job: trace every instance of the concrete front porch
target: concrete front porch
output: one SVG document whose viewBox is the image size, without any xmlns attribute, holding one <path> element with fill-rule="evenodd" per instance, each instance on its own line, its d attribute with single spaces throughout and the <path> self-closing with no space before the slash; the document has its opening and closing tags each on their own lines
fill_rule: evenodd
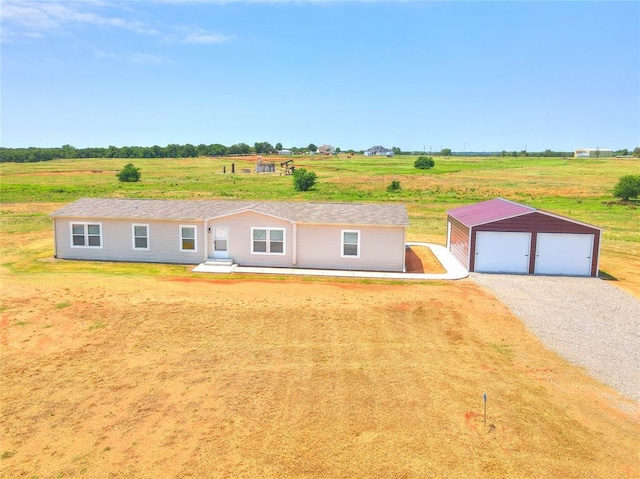
<svg viewBox="0 0 640 479">
<path fill-rule="evenodd" d="M 468 272 L 453 256 L 444 246 L 429 243 L 409 242 L 406 246 L 424 246 L 430 249 L 447 272 L 434 274 L 422 273 L 383 272 L 367 271 L 331 270 L 263 267 L 241 266 L 234 264 L 232 260 L 218 260 L 210 259 L 195 267 L 191 272 L 208 273 L 228 273 L 265 274 L 311 276 L 362 278 L 401 279 L 432 280 L 448 280 L 461 279 L 468 276 Z"/>
<path fill-rule="evenodd" d="M 191 272 L 214 273 L 230 273 L 239 266 L 230 259 L 217 259 L 209 258 L 204 262 L 195 267 Z"/>
</svg>

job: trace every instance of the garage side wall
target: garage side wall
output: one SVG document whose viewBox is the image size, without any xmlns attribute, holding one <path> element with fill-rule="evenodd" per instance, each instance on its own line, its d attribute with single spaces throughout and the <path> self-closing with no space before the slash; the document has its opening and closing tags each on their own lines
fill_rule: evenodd
<svg viewBox="0 0 640 479">
<path fill-rule="evenodd" d="M 532 213 L 473 227 L 471 232 L 470 259 L 469 271 L 476 271 L 474 262 L 475 256 L 476 234 L 479 231 L 514 232 L 531 232 L 531 240 L 529 274 L 534 274 L 535 268 L 537 233 L 544 233 L 594 234 L 593 250 L 591 257 L 591 276 L 596 276 L 598 272 L 598 260 L 601 231 L 598 229 L 539 212 Z"/>
<path fill-rule="evenodd" d="M 451 225 L 449 233 L 448 243 L 450 251 L 462 266 L 469 269 L 469 252 L 470 248 L 469 239 L 469 228 L 464 225 L 454 218 L 448 215 L 448 221 Z"/>
</svg>

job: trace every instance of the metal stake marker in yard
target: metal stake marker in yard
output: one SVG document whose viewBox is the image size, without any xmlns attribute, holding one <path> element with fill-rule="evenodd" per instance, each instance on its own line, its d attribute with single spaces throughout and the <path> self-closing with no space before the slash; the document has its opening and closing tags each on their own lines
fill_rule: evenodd
<svg viewBox="0 0 640 479">
<path fill-rule="evenodd" d="M 486 410 L 487 402 L 487 395 L 485 392 L 483 396 L 484 402 L 484 426 L 486 426 L 486 422 L 487 408 Z"/>
</svg>

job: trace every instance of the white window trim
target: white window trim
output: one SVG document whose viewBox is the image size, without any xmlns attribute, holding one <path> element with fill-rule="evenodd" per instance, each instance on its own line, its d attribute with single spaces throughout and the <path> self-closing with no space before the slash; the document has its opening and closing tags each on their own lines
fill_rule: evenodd
<svg viewBox="0 0 640 479">
<path fill-rule="evenodd" d="M 150 233 L 149 224 L 133 223 L 132 226 L 132 249 L 140 251 L 150 251 Z M 135 228 L 138 227 L 146 227 L 146 234 L 147 246 L 144 248 L 136 247 L 136 241 Z"/>
<path fill-rule="evenodd" d="M 282 227 L 251 227 L 250 248 L 251 254 L 260 255 L 273 255 L 286 256 L 286 228 Z M 266 240 L 267 246 L 267 252 L 258 252 L 254 251 L 254 230 L 267 230 L 267 236 Z M 270 252 L 270 232 L 273 230 L 282 231 L 283 235 L 283 252 Z"/>
<path fill-rule="evenodd" d="M 197 237 L 198 239 L 197 225 L 179 225 L 179 246 L 180 252 L 195 253 L 198 251 L 198 244 Z M 183 238 L 182 234 L 183 232 L 183 228 L 193 228 L 194 232 L 194 249 L 183 249 Z"/>
<path fill-rule="evenodd" d="M 70 229 L 70 248 L 82 248 L 99 249 L 103 249 L 104 240 L 103 239 L 103 233 L 102 222 L 83 222 L 73 221 L 69 223 Z M 100 232 L 99 239 L 100 237 L 100 246 L 90 246 L 88 240 L 89 236 L 88 231 L 88 225 L 95 225 L 99 226 Z M 73 231 L 73 225 L 83 225 L 84 231 L 85 245 L 73 245 L 73 239 L 74 236 Z"/>
<path fill-rule="evenodd" d="M 357 230 L 343 229 L 341 232 L 341 248 L 340 252 L 341 254 L 341 258 L 349 258 L 356 259 L 360 258 L 361 250 L 361 231 Z M 344 239 L 345 233 L 357 233 L 358 237 L 357 244 L 356 243 L 357 249 L 357 255 L 344 255 L 344 248 L 345 244 Z"/>
</svg>

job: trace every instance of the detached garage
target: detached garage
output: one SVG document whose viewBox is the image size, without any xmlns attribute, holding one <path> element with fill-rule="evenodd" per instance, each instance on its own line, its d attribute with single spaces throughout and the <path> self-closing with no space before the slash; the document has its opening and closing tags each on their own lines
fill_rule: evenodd
<svg viewBox="0 0 640 479">
<path fill-rule="evenodd" d="M 448 210 L 447 247 L 460 263 L 471 272 L 584 276 L 596 276 L 598 272 L 601 228 L 503 199 L 499 198 Z"/>
</svg>

